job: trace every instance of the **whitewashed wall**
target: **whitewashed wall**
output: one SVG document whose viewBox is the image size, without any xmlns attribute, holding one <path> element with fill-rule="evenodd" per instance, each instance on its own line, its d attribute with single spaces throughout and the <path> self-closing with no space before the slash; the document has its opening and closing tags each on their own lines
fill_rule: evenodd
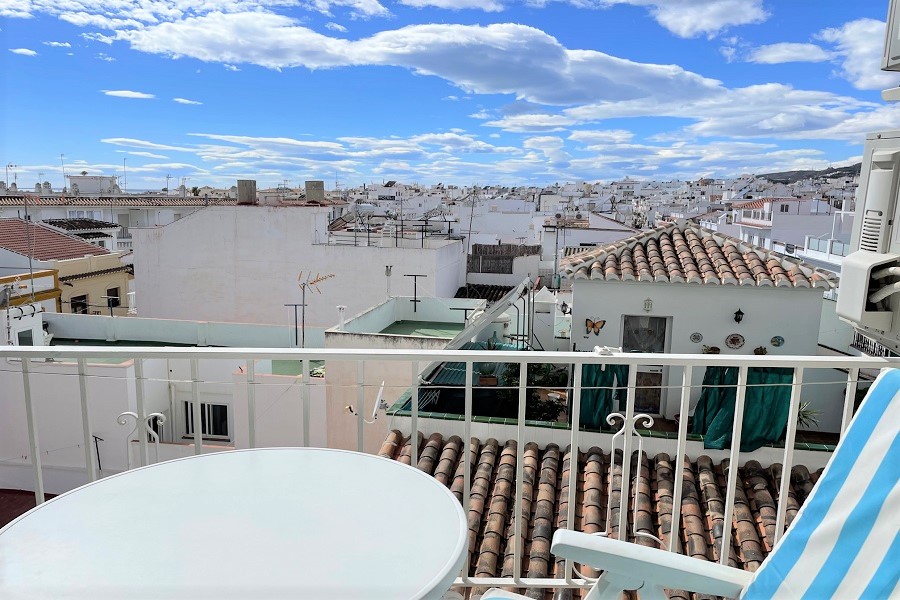
<svg viewBox="0 0 900 600">
<path fill-rule="evenodd" d="M 297 281 L 299 273 L 335 273 L 335 277 L 321 284 L 321 295 L 308 291 L 306 321 L 309 327 L 329 327 L 338 323 L 337 305 L 347 305 L 347 314 L 355 314 L 386 298 L 385 265 L 394 265 L 391 287 L 392 295 L 412 295 L 413 283 L 405 274 L 427 274 L 417 282 L 419 296 L 452 297 L 465 280 L 465 258 L 462 244 L 455 241 L 436 249 L 314 245 L 317 233 L 324 234 L 328 209 L 254 206 L 250 207 L 210 207 L 164 227 L 134 231 L 136 302 L 142 317 L 291 325 L 294 313 L 283 305 L 302 301 Z"/>
<path fill-rule="evenodd" d="M 720 347 L 722 354 L 752 355 L 754 347 L 763 346 L 773 355 L 816 355 L 823 298 L 821 289 L 795 289 L 636 282 L 602 282 L 578 279 L 573 284 L 572 343 L 576 350 L 590 351 L 595 346 L 622 346 L 622 329 L 625 315 L 668 317 L 669 353 L 701 353 L 703 345 Z M 807 371 L 806 378 L 823 384 L 804 386 L 802 400 L 811 402 L 811 407 L 822 411 L 818 427 L 826 432 L 839 429 L 846 374 L 830 371 Z M 584 326 L 586 318 L 607 321 L 598 335 L 588 334 Z M 734 351 L 726 346 L 725 338 L 733 332 L 745 337 L 744 346 Z M 670 417 L 678 412 L 678 392 L 672 392 L 663 413 Z M 679 386 L 682 374 L 673 368 L 668 375 L 668 386 Z M 773 347 L 770 342 L 775 335 L 785 339 L 782 347 Z M 740 308 L 745 314 L 741 324 L 734 322 L 734 314 Z M 701 343 L 693 343 L 689 337 L 696 332 L 704 336 Z M 652 300 L 652 311 L 644 312 L 645 299 Z M 695 374 L 695 385 L 702 383 L 702 369 Z M 695 390 L 694 403 L 699 396 L 699 390 Z"/>
</svg>

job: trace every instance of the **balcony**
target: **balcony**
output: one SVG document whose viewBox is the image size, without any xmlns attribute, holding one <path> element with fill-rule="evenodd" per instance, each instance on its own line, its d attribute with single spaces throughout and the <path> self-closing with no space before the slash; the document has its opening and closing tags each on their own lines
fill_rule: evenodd
<svg viewBox="0 0 900 600">
<path fill-rule="evenodd" d="M 94 347 L 0 347 L 4 419 L 0 424 L 0 488 L 32 490 L 36 502 L 87 482 L 145 464 L 190 455 L 266 446 L 323 446 L 369 452 L 417 466 L 445 483 L 462 503 L 469 520 L 469 558 L 455 583 L 459 594 L 498 586 L 530 592 L 584 588 L 593 574 L 549 554 L 549 539 L 558 527 L 600 533 L 753 570 L 782 535 L 829 458 L 831 445 L 848 426 L 865 372 L 900 364 L 900 359 L 875 357 L 689 355 L 399 350 Z M 751 452 L 740 452 L 746 404 L 754 402 L 752 368 L 790 368 L 788 422 L 783 438 Z M 687 416 L 700 393 L 706 366 L 737 368 L 730 448 L 706 449 L 702 437 L 690 432 Z M 628 366 L 624 395 L 607 421 L 609 428 L 580 427 L 583 395 L 596 388 L 582 384 L 584 371 L 598 367 Z M 572 400 L 555 421 L 525 420 L 536 390 L 528 376 L 528 364 L 566 365 L 572 383 L 557 391 Z M 431 383 L 423 379 L 440 363 L 461 364 L 454 385 L 462 400 L 458 414 L 428 412 L 421 393 Z M 803 398 L 823 395 L 827 385 L 838 388 L 832 408 L 839 417 L 831 439 L 797 429 Z M 508 392 L 514 418 L 480 416 L 476 400 L 492 390 Z M 663 388 L 678 420 L 642 413 L 637 409 L 650 388 Z M 510 365 L 519 375 L 515 386 L 477 376 L 486 362 Z M 667 370 L 669 378 L 649 385 L 638 370 L 649 365 Z M 403 406 L 402 397 L 421 399 Z M 398 490 L 398 510 L 402 510 L 402 490 Z"/>
</svg>

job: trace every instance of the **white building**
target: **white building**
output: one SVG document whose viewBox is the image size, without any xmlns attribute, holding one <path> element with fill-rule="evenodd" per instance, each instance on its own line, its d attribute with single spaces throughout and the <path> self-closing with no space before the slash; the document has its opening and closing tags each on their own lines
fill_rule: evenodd
<svg viewBox="0 0 900 600">
<path fill-rule="evenodd" d="M 452 297 L 465 281 L 465 249 L 460 241 L 434 237 L 422 239 L 387 238 L 391 247 L 344 245 L 329 245 L 328 225 L 331 212 L 329 207 L 275 206 L 210 207 L 162 227 L 132 230 L 135 241 L 134 259 L 136 302 L 143 317 L 269 324 L 285 324 L 293 319 L 293 308 L 284 305 L 304 302 L 299 284 L 311 276 L 333 274 L 332 278 L 306 291 L 306 326 L 332 326 L 338 321 L 337 305 L 345 305 L 349 314 L 355 314 L 390 296 Z"/>
<path fill-rule="evenodd" d="M 817 354 L 824 291 L 834 287 L 835 277 L 830 273 L 737 240 L 690 225 L 673 223 L 638 235 L 609 247 L 570 256 L 562 262 L 562 273 L 573 281 L 572 350 L 589 350 L 597 346 L 621 347 L 625 352 L 698 353 L 813 355 Z M 666 386 L 677 384 L 682 374 L 647 367 L 638 372 L 638 385 L 647 386 L 645 409 L 671 418 L 679 410 L 677 398 L 667 398 Z M 833 432 L 841 421 L 838 398 L 843 398 L 844 386 L 822 386 L 818 395 L 803 397 L 823 411 L 820 427 Z M 844 381 L 843 373 L 830 379 Z M 815 374 L 829 381 L 824 372 Z"/>
</svg>

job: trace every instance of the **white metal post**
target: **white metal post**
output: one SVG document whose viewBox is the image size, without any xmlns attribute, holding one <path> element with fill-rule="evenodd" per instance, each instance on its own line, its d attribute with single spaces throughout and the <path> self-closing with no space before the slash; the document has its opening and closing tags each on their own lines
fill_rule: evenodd
<svg viewBox="0 0 900 600">
<path fill-rule="evenodd" d="M 686 453 L 688 417 L 692 382 L 692 369 L 691 365 L 685 365 L 683 369 L 680 411 L 676 454 L 672 461 L 674 481 L 672 504 L 672 519 L 670 531 L 669 552 L 680 552 L 680 535 L 681 503 L 684 475 L 684 460 Z"/>
<path fill-rule="evenodd" d="M 30 449 L 34 478 L 34 489 L 36 504 L 40 504 L 45 502 L 39 439 L 36 420 L 36 416 L 31 393 L 30 378 L 30 359 L 24 357 L 21 364 L 22 368 L 25 405 Z"/>
<path fill-rule="evenodd" d="M 86 378 L 86 359 L 80 357 L 77 362 L 82 419 L 85 462 L 85 468 L 88 476 L 88 480 L 92 482 L 98 479 L 99 475 L 97 465 L 97 459 L 93 450 L 93 436 L 90 418 L 89 407 L 87 399 Z"/>
<path fill-rule="evenodd" d="M 304 447 L 309 447 L 310 443 L 310 389 L 311 384 L 310 377 L 310 359 L 302 359 L 302 377 L 301 390 L 303 407 L 302 408 L 303 412 L 302 417 L 303 421 L 302 434 L 302 443 Z"/>
<path fill-rule="evenodd" d="M 143 368 L 143 359 L 138 358 L 134 360 L 135 380 L 135 389 L 137 420 L 136 427 L 139 443 L 140 462 L 141 466 L 145 466 L 149 464 L 149 454 L 147 437 L 147 433 L 145 429 L 147 415 L 145 409 L 144 383 L 145 379 Z"/>
<path fill-rule="evenodd" d="M 410 465 L 416 467 L 418 463 L 419 450 L 418 443 L 418 424 L 419 402 L 419 382 L 418 361 L 412 361 L 411 366 L 411 375 L 412 379 L 411 392 L 411 431 L 410 436 L 411 450 Z"/>
<path fill-rule="evenodd" d="M 578 450 L 580 427 L 580 419 L 582 384 L 583 364 L 579 362 L 574 364 L 573 377 L 573 399 L 571 405 L 571 426 L 569 488 L 567 512 L 567 527 L 574 530 L 575 500 L 575 493 L 577 485 L 578 459 Z M 572 559 L 567 559 L 565 563 L 565 578 L 568 584 L 572 585 L 574 565 Z"/>
<path fill-rule="evenodd" d="M 192 407 L 193 429 L 194 449 L 195 455 L 202 455 L 202 410 L 199 392 L 199 364 L 197 358 L 190 361 Z"/>
<path fill-rule="evenodd" d="M 786 430 L 782 474 L 779 491 L 774 539 L 776 545 L 784 533 L 786 519 L 787 501 L 789 495 L 791 470 L 793 466 L 794 449 L 798 422 L 797 424 L 804 370 L 801 366 L 794 370 L 790 401 L 790 407 Z"/>
<path fill-rule="evenodd" d="M 464 384 L 465 388 L 464 403 L 464 414 L 463 459 L 463 494 L 462 503 L 468 522 L 471 504 L 471 459 L 470 455 L 471 439 L 471 428 L 473 404 L 473 361 L 468 359 L 465 363 L 465 371 Z M 471 583 L 468 573 L 469 567 L 468 561 L 465 561 L 462 570 L 461 578 L 466 585 Z M 469 556 L 468 538 L 467 534 L 467 546 L 466 555 Z"/>
<path fill-rule="evenodd" d="M 627 390 L 627 397 L 624 424 L 622 470 L 620 498 L 620 507 L 618 527 L 618 540 L 628 541 L 628 520 L 630 497 L 631 460 L 632 442 L 631 427 L 635 413 L 636 391 L 636 380 L 638 365 L 629 366 Z M 615 457 L 611 456 L 611 463 Z"/>
<path fill-rule="evenodd" d="M 840 433 L 842 438 L 852 420 L 856 394 L 858 385 L 860 368 L 850 368 L 848 371 L 848 376 L 843 409 L 842 420 Z"/>
<path fill-rule="evenodd" d="M 247 376 L 248 412 L 248 439 L 250 448 L 256 448 L 256 395 L 255 360 L 249 358 L 246 362 Z"/>
<path fill-rule="evenodd" d="M 524 465 L 525 427 L 527 392 L 527 363 L 519 362 L 519 369 L 518 409 L 517 420 L 517 450 L 515 492 L 513 515 L 514 535 L 513 560 L 513 578 L 516 584 L 521 584 L 521 557 L 523 550 L 522 527 L 522 521 L 527 518 L 522 513 Z"/>
<path fill-rule="evenodd" d="M 365 397 L 364 362 L 360 359 L 357 363 L 357 408 L 356 412 L 357 420 L 357 452 L 363 452 L 364 444 L 364 423 Z"/>
<path fill-rule="evenodd" d="M 730 556 L 733 525 L 732 526 L 740 453 L 740 447 L 746 391 L 748 367 L 744 365 L 739 367 L 732 437 L 730 455 L 722 535 L 722 545 L 719 562 L 726 565 Z"/>
</svg>

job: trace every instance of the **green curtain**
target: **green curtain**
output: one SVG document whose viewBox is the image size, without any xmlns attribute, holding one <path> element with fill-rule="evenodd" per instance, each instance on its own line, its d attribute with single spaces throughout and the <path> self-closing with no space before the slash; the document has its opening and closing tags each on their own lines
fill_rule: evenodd
<svg viewBox="0 0 900 600">
<path fill-rule="evenodd" d="M 626 399 L 625 390 L 627 386 L 629 366 L 608 364 L 604 365 L 584 365 L 582 372 L 581 410 L 579 419 L 580 427 L 598 430 L 611 428 L 605 418 L 612 412 L 621 408 Z M 615 404 L 619 400 L 619 407 Z"/>
<path fill-rule="evenodd" d="M 793 368 L 752 367 L 748 371 L 740 451 L 749 452 L 769 443 L 777 442 L 783 438 L 789 414 Z M 730 448 L 734 417 L 738 367 L 708 367 L 704 376 L 702 393 L 693 417 L 692 432 L 704 435 L 704 447 L 708 449 L 723 449 Z"/>
</svg>

